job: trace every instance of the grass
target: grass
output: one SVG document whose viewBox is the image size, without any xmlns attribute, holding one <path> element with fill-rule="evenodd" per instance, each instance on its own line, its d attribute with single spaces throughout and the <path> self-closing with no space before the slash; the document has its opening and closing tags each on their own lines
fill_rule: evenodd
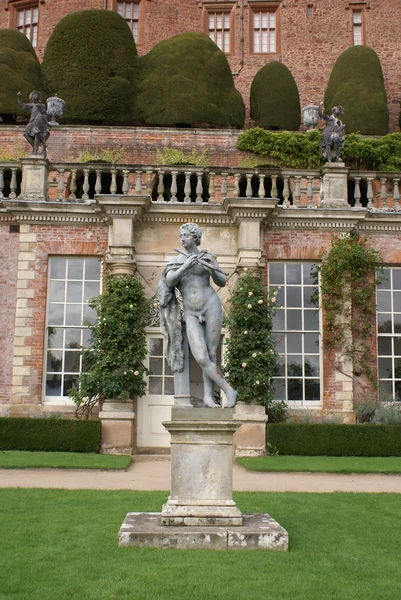
<svg viewBox="0 0 401 600">
<path fill-rule="evenodd" d="M 133 600 L 175 600 L 179 598 L 196 600 L 363 600 L 394 600 L 401 597 L 401 580 L 398 575 L 401 558 L 399 534 L 401 527 L 401 496 L 394 494 L 319 494 L 237 493 L 234 498 L 243 512 L 270 512 L 290 533 L 290 551 L 286 553 L 259 551 L 193 551 L 117 548 L 117 532 L 128 511 L 159 511 L 166 498 L 166 492 L 143 492 L 78 490 L 0 489 L 0 600 Z"/>
<path fill-rule="evenodd" d="M 13 469 L 38 468 L 79 469 L 121 470 L 125 470 L 132 463 L 132 457 L 127 455 L 117 455 L 89 453 L 49 452 L 7 451 L 0 451 L 0 468 Z"/>
<path fill-rule="evenodd" d="M 308 456 L 285 456 L 249 457 L 241 457 L 237 458 L 237 463 L 249 471 L 264 472 L 317 472 L 351 474 L 364 473 L 401 474 L 401 457 L 356 457 Z"/>
</svg>

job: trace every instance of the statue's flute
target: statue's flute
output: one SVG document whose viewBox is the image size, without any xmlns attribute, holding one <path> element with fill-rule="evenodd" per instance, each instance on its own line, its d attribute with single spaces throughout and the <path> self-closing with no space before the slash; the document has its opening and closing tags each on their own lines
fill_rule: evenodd
<svg viewBox="0 0 401 600">
<path fill-rule="evenodd" d="M 202 261 L 201 257 L 197 257 L 197 261 L 202 265 L 207 267 L 212 268 L 217 272 L 218 272 L 228 277 L 229 273 L 224 271 L 221 269 L 217 267 L 212 267 L 208 262 L 204 261 Z M 178 248 L 174 248 L 175 251 L 187 257 L 191 255 Z M 203 255 L 204 255 L 206 251 L 202 251 L 198 254 Z"/>
</svg>

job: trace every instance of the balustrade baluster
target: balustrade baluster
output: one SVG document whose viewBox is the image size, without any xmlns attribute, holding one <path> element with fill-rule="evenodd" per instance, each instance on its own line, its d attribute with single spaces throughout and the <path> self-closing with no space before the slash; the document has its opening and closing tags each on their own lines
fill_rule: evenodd
<svg viewBox="0 0 401 600">
<path fill-rule="evenodd" d="M 4 198 L 4 193 L 3 195 L 5 185 L 4 182 L 4 168 L 0 168 L 0 198 Z"/>
<path fill-rule="evenodd" d="M 164 184 L 164 170 L 159 170 L 158 173 L 158 184 L 157 191 L 158 195 L 157 200 L 159 202 L 164 202 L 164 189 L 165 191 Z"/>
<path fill-rule="evenodd" d="M 209 204 L 213 204 L 216 202 L 215 199 L 215 173 L 213 172 L 209 172 Z"/>
<path fill-rule="evenodd" d="M 400 200 L 399 183 L 400 179 L 398 178 L 394 178 L 393 181 L 393 193 L 394 205 L 394 209 L 398 211 L 400 210 Z"/>
<path fill-rule="evenodd" d="M 65 169 L 61 168 L 62 169 L 58 169 L 58 174 L 57 195 L 57 200 L 61 202 L 62 201 L 64 200 L 64 175 Z"/>
<path fill-rule="evenodd" d="M 260 198 L 264 198 L 265 196 L 265 187 L 264 182 L 265 178 L 265 174 L 259 173 L 259 180 L 258 197 Z"/>
<path fill-rule="evenodd" d="M 247 183 L 246 188 L 246 196 L 247 198 L 251 198 L 252 196 L 252 182 L 251 184 L 252 178 L 252 172 L 251 174 L 247 173 L 246 176 Z"/>
<path fill-rule="evenodd" d="M 145 170 L 146 176 L 146 184 L 145 182 L 147 196 L 152 194 L 154 179 L 154 173 L 153 169 L 149 169 L 151 168 Z"/>
<path fill-rule="evenodd" d="M 235 198 L 238 198 L 240 194 L 240 188 L 239 183 L 241 175 L 240 173 L 234 173 L 234 189 L 233 193 Z"/>
<path fill-rule="evenodd" d="M 367 208 L 370 209 L 374 207 L 373 200 L 373 177 L 367 177 L 367 200 L 368 198 Z"/>
<path fill-rule="evenodd" d="M 82 196 L 82 200 L 88 200 L 89 198 L 89 193 L 88 195 L 89 189 L 89 169 L 83 169 L 84 173 L 83 192 Z"/>
<path fill-rule="evenodd" d="M 117 169 L 113 168 L 111 170 L 111 177 L 112 175 L 110 190 L 111 194 L 116 194 L 117 192 L 117 180 L 116 182 Z"/>
<path fill-rule="evenodd" d="M 354 177 L 354 181 L 355 185 L 354 190 L 355 207 L 359 207 L 358 208 L 362 206 L 361 202 L 361 198 L 360 183 L 361 177 Z"/>
<path fill-rule="evenodd" d="M 227 195 L 227 179 L 228 173 L 224 172 L 226 173 L 221 173 L 222 180 L 221 183 L 221 198 L 224 199 Z"/>
<path fill-rule="evenodd" d="M 142 193 L 142 172 L 141 170 L 137 170 L 136 173 L 136 182 L 135 191 L 136 195 L 141 195 Z"/>
<path fill-rule="evenodd" d="M 16 198 L 17 182 L 17 168 L 13 167 L 15 168 L 11 168 L 12 173 L 10 187 L 11 191 L 9 196 L 10 200 Z"/>
<path fill-rule="evenodd" d="M 314 208 L 313 195 L 313 176 L 307 176 L 307 207 L 310 208 Z"/>
<path fill-rule="evenodd" d="M 128 195 L 129 191 L 129 170 L 125 169 L 121 172 L 123 173 L 123 178 L 122 191 L 123 195 Z"/>
<path fill-rule="evenodd" d="M 277 175 L 272 175 L 271 177 L 272 181 L 271 196 L 272 198 L 276 198 L 278 197 L 277 182 Z"/>
<path fill-rule="evenodd" d="M 172 177 L 171 192 L 171 202 L 176 203 L 177 201 L 177 193 L 178 189 L 177 184 L 177 179 L 178 171 L 174 169 L 171 173 Z"/>
<path fill-rule="evenodd" d="M 289 195 L 290 195 L 289 186 L 289 177 L 287 176 L 284 177 L 283 196 L 284 197 L 283 206 L 288 207 L 290 206 Z"/>
<path fill-rule="evenodd" d="M 294 205 L 298 206 L 300 205 L 301 189 L 301 176 L 297 175 L 293 178 L 295 179 L 294 200 Z"/>
<path fill-rule="evenodd" d="M 197 172 L 196 174 L 197 178 L 196 195 L 196 203 L 202 203 L 203 201 L 202 196 L 203 192 L 203 188 L 202 179 L 203 173 L 201 172 Z"/>
<path fill-rule="evenodd" d="M 381 188 L 381 190 L 380 195 L 382 203 L 382 207 L 381 205 L 382 210 L 386 210 L 388 208 L 387 203 L 387 188 L 386 186 L 387 182 L 387 178 L 383 177 L 384 178 L 380 178 Z"/>
<path fill-rule="evenodd" d="M 71 169 L 71 174 L 70 191 L 69 200 L 74 201 L 76 200 L 76 196 L 77 186 L 76 181 L 77 169 Z"/>
<path fill-rule="evenodd" d="M 96 169 L 96 175 L 95 190 L 95 194 L 99 195 L 102 191 L 102 184 L 101 182 L 102 170 L 98 169 Z"/>
<path fill-rule="evenodd" d="M 184 203 L 190 203 L 191 201 L 190 195 L 191 191 L 191 183 L 190 179 L 191 177 L 191 173 L 192 172 L 189 171 L 185 172 L 185 178 L 184 193 L 185 197 L 184 198 Z"/>
</svg>

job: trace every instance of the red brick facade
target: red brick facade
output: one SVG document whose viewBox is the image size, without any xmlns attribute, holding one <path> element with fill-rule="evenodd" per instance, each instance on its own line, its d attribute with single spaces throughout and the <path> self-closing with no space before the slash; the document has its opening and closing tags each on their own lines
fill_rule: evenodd
<svg viewBox="0 0 401 600">
<path fill-rule="evenodd" d="M 251 83 L 257 71 L 271 60 L 280 60 L 290 69 L 298 86 L 302 106 L 322 99 L 333 66 L 339 55 L 353 44 L 352 23 L 352 11 L 362 12 L 362 42 L 375 50 L 381 61 L 388 98 L 390 114 L 390 131 L 396 131 L 400 106 L 401 88 L 399 73 L 399 59 L 401 52 L 399 25 L 401 17 L 401 6 L 399 0 L 364 0 L 360 2 L 350 2 L 346 0 L 291 0 L 262 3 L 250 0 L 227 1 L 217 0 L 213 2 L 198 0 L 140 0 L 140 12 L 138 54 L 145 54 L 159 41 L 186 31 L 205 31 L 207 11 L 219 11 L 219 5 L 230 11 L 232 48 L 228 57 L 236 86 L 243 96 L 245 103 L 249 107 L 249 92 Z M 41 60 L 47 42 L 56 24 L 68 13 L 91 8 L 116 10 L 115 0 L 47 0 L 39 3 L 39 17 L 37 53 Z M 276 50 L 272 52 L 257 54 L 252 51 L 252 26 L 253 12 L 259 9 L 276 10 Z M 0 27 L 15 27 L 15 12 L 21 4 L 20 0 L 0 0 Z"/>
</svg>

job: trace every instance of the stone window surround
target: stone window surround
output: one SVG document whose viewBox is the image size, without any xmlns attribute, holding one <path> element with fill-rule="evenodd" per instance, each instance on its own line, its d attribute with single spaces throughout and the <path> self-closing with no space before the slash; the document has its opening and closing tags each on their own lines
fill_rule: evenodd
<svg viewBox="0 0 401 600">
<path fill-rule="evenodd" d="M 37 32 L 37 42 L 34 48 L 38 47 L 39 32 L 40 14 L 40 4 L 44 4 L 44 0 L 8 0 L 8 4 L 4 9 L 9 10 L 9 28 L 17 30 L 18 26 L 18 15 L 19 11 L 31 8 L 33 9 L 36 8 L 38 9 Z M 29 38 L 31 42 L 31 44 L 33 39 Z"/>
<path fill-rule="evenodd" d="M 203 10 L 202 19 L 203 30 L 205 34 L 209 36 L 209 15 L 212 13 L 222 13 L 229 14 L 230 19 L 229 28 L 230 26 L 229 45 L 229 51 L 224 53 L 227 55 L 231 55 L 235 54 L 235 12 L 236 2 L 213 2 L 203 1 L 202 6 Z"/>
<path fill-rule="evenodd" d="M 280 53 L 280 12 L 281 0 L 273 1 L 248 0 L 249 12 L 249 54 L 264 55 L 268 54 L 272 55 L 276 55 Z M 268 52 L 256 52 L 254 49 L 254 16 L 255 12 L 262 12 L 275 13 L 276 20 L 275 25 L 275 48 L 274 52 L 266 51 Z"/>
<path fill-rule="evenodd" d="M 370 9 L 368 1 L 361 0 L 353 1 L 352 0 L 348 2 L 347 1 L 346 10 L 349 10 L 349 24 L 350 32 L 349 36 L 350 42 L 350 46 L 354 46 L 354 13 L 361 13 L 361 33 L 362 41 L 361 45 L 366 45 L 366 11 Z"/>
<path fill-rule="evenodd" d="M 136 4 L 139 6 L 138 25 L 138 32 L 137 36 L 136 45 L 139 46 L 144 43 L 144 34 L 145 8 L 145 0 L 122 0 L 128 3 Z M 118 12 L 118 0 L 113 0 L 112 8 L 114 12 Z"/>
</svg>

